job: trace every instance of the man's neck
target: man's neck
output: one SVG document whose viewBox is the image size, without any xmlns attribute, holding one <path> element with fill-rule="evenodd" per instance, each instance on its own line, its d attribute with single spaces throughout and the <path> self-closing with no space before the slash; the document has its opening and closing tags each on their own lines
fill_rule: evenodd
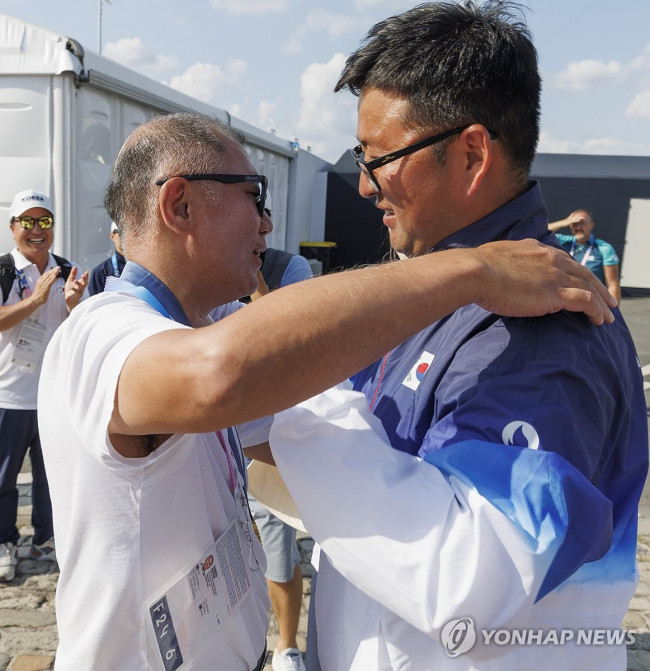
<svg viewBox="0 0 650 671">
<path fill-rule="evenodd" d="M 142 253 L 137 249 L 130 249 L 127 264 L 131 261 L 141 266 L 163 283 L 172 294 L 181 307 L 190 325 L 195 328 L 207 325 L 210 321 L 207 316 L 212 309 L 218 306 L 237 299 L 237 298 L 226 299 L 222 296 L 214 296 L 215 287 L 210 287 L 208 292 L 205 281 L 197 280 L 193 287 L 188 283 L 192 275 L 183 270 L 179 273 L 176 268 L 184 269 L 189 266 L 190 261 L 180 261 L 170 256 L 160 253 L 156 256 L 150 254 Z M 210 300 L 206 300 L 206 293 L 209 293 Z"/>
<path fill-rule="evenodd" d="M 174 287 L 170 283 L 168 279 L 163 276 L 162 278 L 151 269 L 138 261 L 130 260 L 126 264 L 118 282 L 123 281 L 146 289 L 156 300 L 151 304 L 157 309 L 161 308 L 164 314 L 177 322 L 196 327 L 203 324 L 196 324 L 196 316 L 181 301 L 174 291 Z"/>
<path fill-rule="evenodd" d="M 30 251 L 25 251 L 19 248 L 18 251 L 29 261 L 36 266 L 42 275 L 47 267 L 49 259 L 49 249 L 45 253 L 35 254 Z"/>
<path fill-rule="evenodd" d="M 591 236 L 583 239 L 579 241 L 574 235 L 574 240 L 576 245 L 578 245 L 583 246 L 589 244 L 591 240 Z"/>
</svg>

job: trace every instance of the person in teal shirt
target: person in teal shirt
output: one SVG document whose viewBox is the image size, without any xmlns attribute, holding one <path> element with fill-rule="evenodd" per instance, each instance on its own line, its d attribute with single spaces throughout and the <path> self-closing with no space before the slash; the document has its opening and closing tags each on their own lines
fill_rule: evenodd
<svg viewBox="0 0 650 671">
<path fill-rule="evenodd" d="M 577 261 L 588 267 L 607 287 L 620 303 L 621 295 L 619 276 L 619 258 L 612 245 L 601 239 L 596 238 L 593 232 L 595 225 L 593 217 L 589 211 L 584 209 L 577 209 L 564 219 L 555 222 L 549 223 L 548 228 L 555 233 L 560 243 L 570 254 Z M 562 234 L 556 232 L 567 227 L 571 229 L 571 234 Z"/>
</svg>

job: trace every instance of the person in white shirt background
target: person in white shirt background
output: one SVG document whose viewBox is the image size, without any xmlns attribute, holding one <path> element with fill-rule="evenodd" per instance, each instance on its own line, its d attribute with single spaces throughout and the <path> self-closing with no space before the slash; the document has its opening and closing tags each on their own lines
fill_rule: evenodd
<svg viewBox="0 0 650 671">
<path fill-rule="evenodd" d="M 29 555 L 31 559 L 56 561 L 51 505 L 41 449 L 36 411 L 37 389 L 44 351 L 53 333 L 83 297 L 88 282 L 88 272 L 80 273 L 78 267 L 49 253 L 54 237 L 55 223 L 51 201 L 45 193 L 30 189 L 15 194 L 10 209 L 10 224 L 16 247 L 5 257 L 9 266 L 2 271 L 9 274 L 13 271 L 13 282 L 6 284 L 8 291 L 0 310 L 0 581 L 11 581 L 15 576 L 19 535 L 16 525 L 18 500 L 17 477 L 28 449 L 32 468 L 32 522 L 34 532 Z"/>
</svg>

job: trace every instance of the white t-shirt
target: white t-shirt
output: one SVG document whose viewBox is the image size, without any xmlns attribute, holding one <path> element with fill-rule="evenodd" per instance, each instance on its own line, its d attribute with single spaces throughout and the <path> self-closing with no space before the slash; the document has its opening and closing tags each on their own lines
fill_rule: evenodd
<svg viewBox="0 0 650 671">
<path fill-rule="evenodd" d="M 164 669 L 159 650 L 149 631 L 151 599 L 178 573 L 195 563 L 241 514 L 230 489 L 230 472 L 225 453 L 215 433 L 174 435 L 147 457 L 130 459 L 120 456 L 110 444 L 106 430 L 112 413 L 117 380 L 126 359 L 136 346 L 154 333 L 186 327 L 165 318 L 141 300 L 118 292 L 105 292 L 92 297 L 76 308 L 53 338 L 45 354 L 39 392 L 39 423 L 54 515 L 54 526 L 60 572 L 56 603 L 59 634 L 56 668 L 101 671 Z M 264 576 L 266 563 L 260 545 L 254 537 L 252 549 L 261 566 L 251 576 L 251 589 L 233 614 L 217 613 L 212 633 L 201 651 L 184 657 L 183 669 L 251 669 L 264 649 L 269 607 Z"/>
<path fill-rule="evenodd" d="M 31 410 L 36 408 L 38 380 L 41 368 L 42 356 L 45 346 L 58 326 L 67 318 L 68 312 L 63 294 L 65 282 L 60 276 L 53 283 L 46 303 L 37 308 L 27 319 L 13 327 L 0 332 L 0 408 Z M 18 273 L 22 272 L 30 291 L 34 290 L 36 283 L 41 275 L 36 265 L 28 260 L 15 248 L 11 253 Z M 20 284 L 17 276 L 4 304 L 6 306 L 18 303 L 21 299 L 19 292 Z M 50 253 L 47 268 L 56 267 L 57 263 Z"/>
</svg>

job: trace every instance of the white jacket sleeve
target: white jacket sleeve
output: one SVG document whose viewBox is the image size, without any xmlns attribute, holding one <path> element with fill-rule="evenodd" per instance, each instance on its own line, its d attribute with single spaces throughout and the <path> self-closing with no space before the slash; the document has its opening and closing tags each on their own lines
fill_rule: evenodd
<svg viewBox="0 0 650 671">
<path fill-rule="evenodd" d="M 539 519 L 528 509 L 517 515 L 506 514 L 468 482 L 431 464 L 392 448 L 379 420 L 368 412 L 365 398 L 358 392 L 331 390 L 276 416 L 269 438 L 274 458 L 299 510 L 306 529 L 321 546 L 335 568 L 354 585 L 421 631 L 437 635 L 447 620 L 468 612 L 486 628 L 499 627 L 522 619 L 535 602 L 547 574 L 564 541 L 565 529 L 548 510 Z"/>
</svg>

